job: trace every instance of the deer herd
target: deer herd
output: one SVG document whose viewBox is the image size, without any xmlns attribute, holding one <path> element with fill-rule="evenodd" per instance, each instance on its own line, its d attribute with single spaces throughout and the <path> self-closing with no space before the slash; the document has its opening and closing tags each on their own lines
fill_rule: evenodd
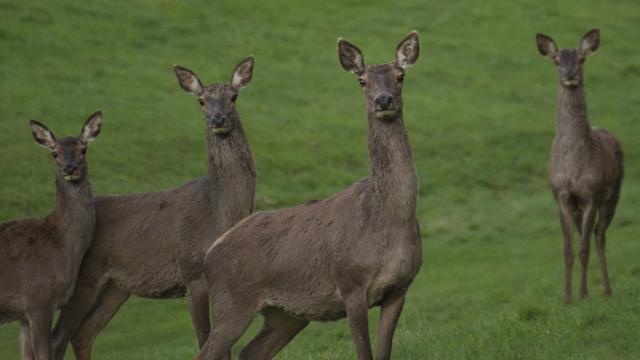
<svg viewBox="0 0 640 360">
<path fill-rule="evenodd" d="M 408 289 L 422 264 L 422 245 L 417 217 L 418 181 L 403 117 L 402 86 L 406 71 L 419 59 L 420 37 L 414 30 L 398 44 L 393 63 L 367 65 L 360 49 L 342 38 L 338 39 L 338 58 L 342 68 L 356 76 L 364 92 L 367 114 L 370 175 L 328 198 L 277 211 L 253 212 L 257 173 L 236 105 L 241 89 L 251 82 L 254 65 L 253 56 L 238 63 L 229 82 L 204 85 L 194 72 L 181 66 L 173 67 L 180 87 L 198 99 L 205 119 L 209 174 L 176 188 L 149 193 L 92 197 L 87 164 L 87 145 L 101 133 L 102 113 L 91 114 L 78 136 L 58 138 L 41 122 L 30 121 L 34 141 L 49 150 L 56 166 L 54 210 L 45 218 L 11 221 L 0 224 L 0 323 L 19 321 L 22 359 L 62 359 L 70 342 L 76 359 L 90 359 L 93 341 L 131 294 L 148 298 L 187 297 L 199 348 L 197 359 L 231 359 L 231 349 L 259 312 L 265 318 L 260 332 L 241 350 L 240 359 L 271 359 L 311 322 L 347 319 L 358 359 L 373 359 L 368 322 L 368 309 L 380 306 L 375 354 L 377 359 L 390 359 L 394 331 L 402 310 Z M 572 302 L 573 234 L 574 225 L 580 234 L 581 298 L 587 297 L 587 272 L 591 235 L 594 231 L 605 295 L 612 295 L 605 256 L 606 232 L 616 211 L 623 175 L 623 154 L 619 141 L 607 130 L 592 128 L 587 120 L 583 68 L 584 60 L 599 48 L 599 30 L 587 32 L 576 49 L 559 49 L 549 36 L 536 34 L 538 52 L 556 63 L 559 85 L 557 125 L 549 162 L 549 181 L 557 203 L 564 240 L 565 268 L 565 302 Z M 52 330 L 56 310 L 61 312 Z"/>
</svg>

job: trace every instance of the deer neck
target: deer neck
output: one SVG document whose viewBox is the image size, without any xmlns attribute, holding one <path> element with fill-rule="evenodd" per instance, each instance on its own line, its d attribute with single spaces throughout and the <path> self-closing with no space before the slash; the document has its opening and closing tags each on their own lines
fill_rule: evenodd
<svg viewBox="0 0 640 360">
<path fill-rule="evenodd" d="M 95 214 L 92 199 L 92 192 L 90 182 L 86 177 L 76 182 L 70 182 L 66 181 L 58 174 L 55 181 L 56 194 L 54 210 L 50 217 L 59 228 L 64 237 L 67 248 L 71 254 L 81 255 L 92 240 L 95 223 Z"/>
<path fill-rule="evenodd" d="M 212 187 L 211 192 L 214 214 L 217 223 L 226 228 L 231 226 L 251 213 L 253 209 L 256 180 L 256 171 L 248 142 L 238 115 L 234 112 L 231 120 L 235 126 L 230 133 L 222 136 L 214 134 L 209 130 L 207 130 L 209 177 Z"/>
<path fill-rule="evenodd" d="M 586 100 L 584 90 L 584 86 L 582 83 L 576 87 L 572 88 L 560 86 L 558 97 L 558 106 L 557 129 L 556 138 L 561 143 L 588 143 L 591 139 L 590 135 L 591 129 L 587 116 Z"/>
<path fill-rule="evenodd" d="M 411 221 L 415 221 L 418 185 L 416 170 L 413 161 L 407 134 L 403 122 L 401 109 L 396 118 L 386 121 L 377 119 L 373 113 L 369 112 L 368 123 L 368 150 L 371 167 L 372 197 L 377 200 L 373 203 L 383 207 L 378 212 L 386 219 L 399 219 Z"/>
</svg>

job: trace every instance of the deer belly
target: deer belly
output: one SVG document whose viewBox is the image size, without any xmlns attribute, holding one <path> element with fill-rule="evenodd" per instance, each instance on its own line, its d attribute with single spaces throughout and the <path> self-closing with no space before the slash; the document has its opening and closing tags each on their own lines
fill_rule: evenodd
<svg viewBox="0 0 640 360">
<path fill-rule="evenodd" d="M 319 286 L 315 288 L 309 288 L 305 291 L 284 293 L 280 292 L 274 292 L 268 296 L 265 300 L 266 307 L 272 307 L 277 308 L 297 318 L 310 321 L 332 321 L 346 317 L 346 311 L 343 298 L 336 288 Z"/>
<path fill-rule="evenodd" d="M 148 298 L 172 298 L 185 296 L 186 292 L 186 288 L 178 267 L 168 263 L 166 266 L 159 267 L 152 269 L 137 269 L 140 271 L 112 271 L 109 278 L 113 279 L 120 288 L 135 295 Z"/>
</svg>

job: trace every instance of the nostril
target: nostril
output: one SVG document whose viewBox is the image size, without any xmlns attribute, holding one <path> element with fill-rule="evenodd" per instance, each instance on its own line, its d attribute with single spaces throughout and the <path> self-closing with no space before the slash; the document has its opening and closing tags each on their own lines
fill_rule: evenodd
<svg viewBox="0 0 640 360">
<path fill-rule="evenodd" d="M 67 165 L 62 169 L 67 173 L 72 173 L 77 171 L 77 167 L 74 165 Z"/>
<path fill-rule="evenodd" d="M 392 97 L 387 95 L 380 95 L 382 96 L 378 96 L 375 101 L 376 105 L 381 108 L 384 109 L 388 108 L 392 101 Z"/>
</svg>

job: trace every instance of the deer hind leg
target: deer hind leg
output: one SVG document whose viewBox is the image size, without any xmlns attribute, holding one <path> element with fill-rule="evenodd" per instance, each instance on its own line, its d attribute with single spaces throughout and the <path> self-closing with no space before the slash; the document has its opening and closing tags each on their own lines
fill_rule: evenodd
<svg viewBox="0 0 640 360">
<path fill-rule="evenodd" d="M 87 360 L 91 359 L 91 353 L 93 344 L 97 336 L 113 317 L 118 310 L 126 301 L 131 295 L 117 287 L 114 282 L 110 281 L 104 286 L 91 312 L 82 322 L 78 330 L 71 341 L 74 353 L 77 360 Z"/>
<path fill-rule="evenodd" d="M 303 329 L 309 324 L 309 321 L 301 320 L 293 317 L 278 309 L 271 308 L 263 312 L 264 318 L 264 323 L 262 329 L 242 351 L 238 359 L 271 359 L 283 348 Z"/>
<path fill-rule="evenodd" d="M 33 350 L 35 360 L 51 360 L 51 328 L 53 316 L 53 311 L 46 309 L 48 310 L 40 310 L 29 313 L 26 314 L 30 329 L 31 339 Z"/>
<path fill-rule="evenodd" d="M 583 299 L 588 296 L 587 283 L 587 278 L 588 264 L 590 253 L 590 241 L 594 225 L 596 214 L 596 209 L 592 201 L 590 201 L 584 206 L 581 228 L 582 228 L 581 235 L 581 247 L 580 251 L 581 273 L 581 279 L 579 297 Z"/>
<path fill-rule="evenodd" d="M 195 330 L 199 348 L 202 348 L 209 335 L 211 324 L 210 325 L 208 288 L 205 276 L 187 283 L 188 298 L 192 321 Z"/>
<path fill-rule="evenodd" d="M 376 360 L 383 360 L 390 359 L 392 345 L 393 335 L 403 307 L 405 298 L 405 290 L 401 293 L 389 298 L 381 305 L 380 318 L 378 326 L 376 354 Z"/>
<path fill-rule="evenodd" d="M 28 321 L 25 319 L 21 320 L 20 328 L 21 350 L 21 360 L 34 360 L 34 355 L 31 338 L 31 332 Z"/>
<path fill-rule="evenodd" d="M 564 248 L 565 270 L 565 280 L 564 299 L 565 303 L 570 303 L 572 300 L 572 270 L 574 261 L 574 257 L 572 245 L 572 213 L 573 209 L 570 203 L 570 197 L 568 193 L 563 193 L 558 196 L 559 216 L 564 238 Z"/>
<path fill-rule="evenodd" d="M 596 246 L 598 253 L 603 280 L 603 292 L 605 296 L 611 296 L 612 292 L 609 279 L 605 253 L 606 247 L 606 232 L 615 214 L 615 210 L 617 203 L 617 197 L 613 202 L 605 204 L 600 208 L 598 220 L 595 230 L 596 242 Z"/>
<path fill-rule="evenodd" d="M 256 314 L 255 306 L 243 304 L 239 301 L 234 301 L 226 291 L 224 294 L 218 294 L 212 302 L 213 325 L 208 338 L 195 359 L 200 360 L 231 360 L 231 348 L 247 329 L 251 323 Z"/>
</svg>

